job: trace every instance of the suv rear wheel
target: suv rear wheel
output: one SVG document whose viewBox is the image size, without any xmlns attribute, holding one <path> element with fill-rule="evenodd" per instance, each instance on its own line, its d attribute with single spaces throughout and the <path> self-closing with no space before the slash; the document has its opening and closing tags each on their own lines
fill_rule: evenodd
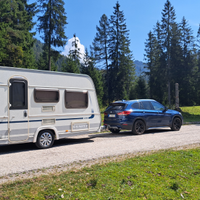
<svg viewBox="0 0 200 200">
<path fill-rule="evenodd" d="M 133 134 L 138 135 L 140 135 L 144 133 L 146 128 L 145 129 L 145 124 L 142 120 L 138 120 L 134 122 L 136 123 L 133 124 L 133 129 L 132 130 Z"/>
</svg>

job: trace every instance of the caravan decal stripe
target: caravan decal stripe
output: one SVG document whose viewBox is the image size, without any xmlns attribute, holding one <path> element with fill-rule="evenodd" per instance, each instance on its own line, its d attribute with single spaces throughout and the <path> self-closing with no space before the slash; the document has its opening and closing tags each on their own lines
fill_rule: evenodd
<svg viewBox="0 0 200 200">
<path fill-rule="evenodd" d="M 88 118 L 90 119 L 94 118 L 94 114 L 93 114 Z"/>
<path fill-rule="evenodd" d="M 29 121 L 27 120 L 25 121 L 11 121 L 9 122 L 10 124 L 17 123 L 26 123 Z M 29 122 L 41 122 L 43 120 L 30 120 Z M 8 122 L 8 121 L 6 122 L 0 122 L 0 124 L 7 124 Z"/>
<path fill-rule="evenodd" d="M 9 122 L 0 122 L 0 124 L 7 124 Z"/>
<path fill-rule="evenodd" d="M 83 117 L 81 118 L 68 118 L 60 119 L 56 119 L 56 121 L 71 120 L 84 119 Z"/>
<path fill-rule="evenodd" d="M 87 119 L 87 118 L 81 117 L 82 118 L 70 118 L 56 119 L 56 121 L 70 120 L 74 120 Z M 27 123 L 28 121 L 28 120 L 24 121 L 12 121 L 8 123 Z M 42 122 L 42 120 L 29 120 L 30 123 L 31 122 Z M 90 119 L 94 118 L 94 114 L 93 114 L 89 117 L 88 118 L 88 119 Z M 9 121 L 5 122 L 0 122 L 0 124 L 7 124 L 8 122 Z"/>
<path fill-rule="evenodd" d="M 29 120 L 29 122 L 42 122 L 42 120 Z"/>
<path fill-rule="evenodd" d="M 83 117 L 79 118 L 66 118 L 60 119 L 56 119 L 56 121 L 67 120 L 72 120 L 85 119 L 90 119 L 94 118 L 95 115 L 93 113 L 91 116 L 87 118 Z"/>
</svg>

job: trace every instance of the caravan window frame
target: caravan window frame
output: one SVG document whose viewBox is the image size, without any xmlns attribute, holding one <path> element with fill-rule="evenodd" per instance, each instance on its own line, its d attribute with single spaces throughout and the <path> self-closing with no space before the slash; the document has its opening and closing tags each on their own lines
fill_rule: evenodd
<svg viewBox="0 0 200 200">
<path fill-rule="evenodd" d="M 77 91 L 65 90 L 65 95 L 64 93 L 65 101 L 65 105 L 66 109 L 84 109 L 88 108 L 89 100 L 88 102 L 89 94 L 88 96 L 88 91 Z M 87 95 L 85 97 L 84 106 L 75 106 L 75 104 L 73 105 L 72 103 L 69 107 L 67 104 L 67 97 L 68 99 L 67 95 L 72 94 L 73 94 L 73 96 L 70 97 L 73 97 L 74 95 L 75 93 L 79 94 L 83 94 Z M 76 99 L 70 99 L 70 102 L 75 103 Z"/>
<path fill-rule="evenodd" d="M 34 101 L 37 103 L 58 103 L 60 99 L 60 93 L 58 89 L 46 89 L 34 88 Z M 38 98 L 37 93 L 40 93 L 40 91 L 43 95 L 45 91 L 46 92 L 49 92 L 56 93 L 55 96 L 55 98 L 53 99 L 48 99 L 50 100 L 46 99 Z"/>
<path fill-rule="evenodd" d="M 23 79 L 16 78 L 12 78 L 11 80 L 10 78 L 10 85 L 11 83 L 9 90 L 9 96 L 10 110 L 15 110 L 28 109 L 28 85 L 27 80 Z M 19 87 L 17 88 L 13 88 L 18 84 L 23 84 L 23 89 L 22 91 Z M 22 105 L 17 105 L 16 103 L 16 99 L 18 103 L 22 103 Z"/>
</svg>

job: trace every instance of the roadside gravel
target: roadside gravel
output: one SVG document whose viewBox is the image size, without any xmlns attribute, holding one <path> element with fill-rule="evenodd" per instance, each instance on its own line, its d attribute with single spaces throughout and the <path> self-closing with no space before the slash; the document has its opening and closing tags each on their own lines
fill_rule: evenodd
<svg viewBox="0 0 200 200">
<path fill-rule="evenodd" d="M 82 167 L 98 163 L 107 162 L 114 160 L 122 160 L 128 157 L 132 157 L 136 155 L 149 153 L 163 149 L 169 149 L 171 148 L 176 149 L 193 148 L 200 147 L 200 124 L 183 126 L 182 126 L 181 130 L 177 132 L 170 131 L 170 129 L 151 130 L 142 135 L 132 135 L 131 132 L 123 132 L 118 134 L 106 133 L 93 134 L 76 137 L 64 140 L 56 141 L 55 145 L 52 148 L 43 150 L 39 150 L 35 148 L 34 144 L 13 145 L 0 147 L 0 184 L 6 182 L 24 178 L 29 178 L 41 175 L 41 174 L 58 173 L 72 169 L 76 170 Z"/>
</svg>

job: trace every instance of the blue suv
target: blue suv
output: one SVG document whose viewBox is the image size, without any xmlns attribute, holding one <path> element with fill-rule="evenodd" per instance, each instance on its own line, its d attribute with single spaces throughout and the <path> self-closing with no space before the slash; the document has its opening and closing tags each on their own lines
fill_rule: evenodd
<svg viewBox="0 0 200 200">
<path fill-rule="evenodd" d="M 135 134 L 139 135 L 144 133 L 148 129 L 164 127 L 170 127 L 174 131 L 179 131 L 183 122 L 183 118 L 181 113 L 175 110 L 171 110 L 154 100 L 148 99 L 138 99 L 140 100 L 118 101 L 110 104 L 107 108 L 104 113 L 104 126 L 112 132 L 114 133 L 118 133 L 122 130 L 131 130 Z"/>
</svg>

